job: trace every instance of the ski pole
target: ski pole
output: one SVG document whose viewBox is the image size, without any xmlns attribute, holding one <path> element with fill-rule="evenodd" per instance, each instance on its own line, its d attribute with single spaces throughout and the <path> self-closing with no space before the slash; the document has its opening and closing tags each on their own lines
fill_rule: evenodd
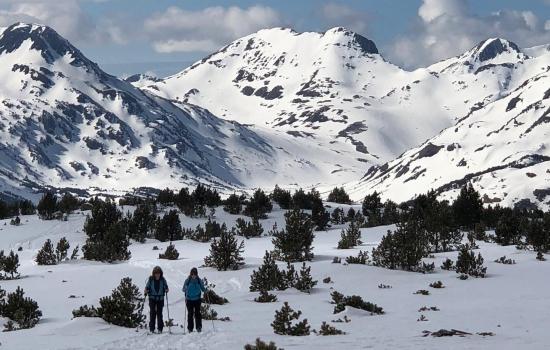
<svg viewBox="0 0 550 350">
<path fill-rule="evenodd" d="M 171 327 L 172 321 L 170 317 L 169 306 L 168 292 L 166 292 L 166 302 L 167 306 L 168 322 L 169 334 L 171 334 Z"/>
<path fill-rule="evenodd" d="M 206 297 L 206 300 L 209 306 L 210 309 L 211 307 L 211 306 L 209 294 L 205 293 Z M 214 333 L 215 331 L 214 318 L 211 319 L 213 331 Z"/>
<path fill-rule="evenodd" d="M 186 334 L 187 328 L 187 300 L 185 296 L 184 318 L 184 335 Z"/>
</svg>

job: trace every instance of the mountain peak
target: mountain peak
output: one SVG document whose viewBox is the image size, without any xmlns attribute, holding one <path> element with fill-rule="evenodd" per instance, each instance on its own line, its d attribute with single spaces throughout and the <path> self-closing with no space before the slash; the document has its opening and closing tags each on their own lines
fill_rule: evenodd
<svg viewBox="0 0 550 350">
<path fill-rule="evenodd" d="M 349 42 L 353 43 L 360 47 L 364 53 L 371 54 L 378 54 L 379 52 L 375 43 L 369 39 L 348 29 L 344 27 L 335 27 L 330 29 L 323 33 L 323 37 L 327 38 L 333 36 L 338 38 L 343 37 Z"/>
<path fill-rule="evenodd" d="M 490 38 L 479 43 L 472 51 L 472 56 L 475 56 L 479 62 L 485 62 L 493 59 L 503 54 L 510 54 L 518 56 L 522 56 L 524 55 L 518 45 L 512 42 L 505 39 L 499 38 Z"/>
</svg>

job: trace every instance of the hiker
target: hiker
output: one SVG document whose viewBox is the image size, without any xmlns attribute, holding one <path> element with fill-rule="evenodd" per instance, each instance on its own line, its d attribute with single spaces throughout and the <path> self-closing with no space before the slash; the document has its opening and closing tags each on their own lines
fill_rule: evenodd
<svg viewBox="0 0 550 350">
<path fill-rule="evenodd" d="M 169 292 L 168 284 L 163 276 L 163 271 L 159 266 L 155 266 L 150 277 L 149 277 L 146 285 L 144 294 L 149 297 L 150 316 L 149 321 L 149 329 L 152 334 L 155 330 L 155 319 L 157 322 L 158 333 L 162 333 L 164 324 L 163 319 L 164 296 Z"/>
<path fill-rule="evenodd" d="M 188 311 L 188 316 L 187 325 L 189 332 L 193 332 L 194 324 L 195 319 L 195 323 L 197 332 L 202 332 L 201 300 L 201 292 L 207 292 L 203 281 L 198 275 L 197 267 L 196 269 L 195 267 L 191 269 L 189 277 L 185 281 L 182 289 L 185 295 L 187 309 Z"/>
</svg>

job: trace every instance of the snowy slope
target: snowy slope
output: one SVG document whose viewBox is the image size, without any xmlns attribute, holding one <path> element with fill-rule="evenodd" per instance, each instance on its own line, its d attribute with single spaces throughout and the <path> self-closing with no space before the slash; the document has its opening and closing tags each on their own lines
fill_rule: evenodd
<svg viewBox="0 0 550 350">
<path fill-rule="evenodd" d="M 186 240 L 174 242 L 182 257 L 176 261 L 158 260 L 158 251 L 151 250 L 155 244 L 163 250 L 167 244 L 153 241 L 131 245 L 132 257 L 128 262 L 108 264 L 80 260 L 53 266 L 37 266 L 33 260 L 39 248 L 48 237 L 55 241 L 65 235 L 73 246 L 85 242 L 82 228 L 85 216 L 79 213 L 69 216 L 69 221 L 39 221 L 36 216 L 24 216 L 20 227 L 0 224 L 0 246 L 4 249 L 23 247 L 20 256 L 22 280 L 2 282 L 2 288 L 11 292 L 21 285 L 27 295 L 36 300 L 44 314 L 40 323 L 33 329 L 0 334 L 1 349 L 34 350 L 38 345 L 47 350 L 96 350 L 239 349 L 258 338 L 275 341 L 279 347 L 287 349 L 470 349 L 499 350 L 517 349 L 538 350 L 547 348 L 549 314 L 545 312 L 550 306 L 548 297 L 550 262 L 537 262 L 535 253 L 479 242 L 488 272 L 487 278 L 460 281 L 455 273 L 438 269 L 445 257 L 456 259 L 456 253 L 442 253 L 427 261 L 434 261 L 437 267 L 435 274 L 423 274 L 356 265 L 332 264 L 333 256 L 346 257 L 375 246 L 391 226 L 362 229 L 364 245 L 352 250 L 335 250 L 340 234 L 340 226 L 325 232 L 319 232 L 314 242 L 315 260 L 311 262 L 312 276 L 320 282 L 309 295 L 293 289 L 274 293 L 279 297 L 276 303 L 259 304 L 252 301 L 258 294 L 249 292 L 250 274 L 260 265 L 265 249 L 272 249 L 271 238 L 267 237 L 245 240 L 245 267 L 237 271 L 219 272 L 209 268 L 199 268 L 200 274 L 216 285 L 215 292 L 229 300 L 229 304 L 213 307 L 222 316 L 230 316 L 231 322 L 215 322 L 205 321 L 203 334 L 184 335 L 181 328 L 173 329 L 175 335 L 146 336 L 144 332 L 109 325 L 100 319 L 72 319 L 71 310 L 85 304 L 98 304 L 100 298 L 110 294 L 123 277 L 129 276 L 141 289 L 152 268 L 158 264 L 163 268 L 171 290 L 169 297 L 170 315 L 178 325 L 184 323 L 184 302 L 180 287 L 191 267 L 201 265 L 210 245 Z M 348 323 L 331 323 L 334 327 L 346 331 L 347 335 L 294 337 L 274 335 L 271 325 L 275 310 L 279 310 L 285 300 L 294 308 L 301 310 L 313 328 L 318 329 L 322 321 L 330 321 L 346 316 L 352 320 Z M 384 308 L 386 315 L 376 316 L 351 308 L 334 316 L 329 294 L 333 289 L 348 295 L 355 294 Z M 463 330 L 474 334 L 470 336 L 434 338 L 421 336 L 424 330 L 436 331 L 442 328 Z M 283 211 L 275 210 L 262 224 L 268 230 L 274 222 L 283 223 Z M 217 220 L 233 225 L 237 216 L 228 215 L 219 207 L 216 213 Z M 516 260 L 516 265 L 497 264 L 492 261 L 504 255 Z M 447 288 L 441 289 L 428 288 L 428 284 L 441 280 Z M 417 312 L 423 306 L 437 306 L 441 311 Z M 197 221 L 181 217 L 184 226 L 194 227 Z M 413 295 L 419 289 L 431 290 L 429 296 Z M 335 283 L 325 285 L 321 280 L 329 275 Z M 494 336 L 482 337 L 475 332 L 495 332 Z M 422 313 L 428 318 L 427 322 L 416 322 Z M 378 289 L 380 283 L 391 285 L 392 289 Z"/>
<path fill-rule="evenodd" d="M 447 198 L 453 198 L 459 186 L 470 180 L 483 195 L 486 203 L 509 205 L 519 202 L 523 205 L 537 205 L 548 208 L 550 190 L 548 137 L 550 133 L 548 126 L 550 119 L 550 92 L 548 82 L 550 78 L 550 52 L 535 57 L 521 62 L 514 75 L 510 75 L 508 88 L 502 97 L 493 101 L 490 99 L 464 116 L 456 125 L 445 130 L 420 146 L 406 152 L 395 160 L 381 166 L 371 168 L 360 183 L 351 186 L 354 192 L 361 193 L 376 190 L 395 200 L 406 200 L 429 189 L 435 189 Z M 453 64 L 443 69 L 464 69 L 463 65 Z M 501 67 L 509 64 L 500 62 Z"/>
<path fill-rule="evenodd" d="M 289 184 L 305 178 L 312 184 L 322 181 L 330 182 L 329 175 L 341 167 L 349 169 L 348 176 L 334 181 L 347 181 L 360 174 L 360 162 L 348 156 L 336 165 L 327 155 L 343 153 L 313 145 L 301 145 L 295 137 L 282 133 L 266 133 L 259 129 L 255 130 L 238 123 L 217 118 L 205 109 L 183 102 L 174 103 L 142 91 L 127 82 L 107 74 L 52 29 L 44 26 L 18 23 L 5 29 L 0 37 L 0 115 L 0 189 L 18 194 L 21 183 L 30 188 L 47 186 L 124 191 L 143 186 L 161 188 L 166 186 L 177 187 L 184 183 L 207 182 L 223 187 L 271 185 L 277 181 Z M 284 172 L 277 172 L 274 166 L 282 168 Z"/>
<path fill-rule="evenodd" d="M 146 90 L 167 98 L 190 102 L 207 108 L 220 117 L 241 122 L 265 126 L 295 134 L 305 133 L 314 137 L 329 136 L 332 144 L 344 144 L 358 156 L 372 163 L 387 161 L 451 124 L 452 116 L 445 112 L 432 116 L 428 115 L 429 105 L 422 101 L 412 109 L 393 102 L 389 104 L 381 100 L 388 92 L 407 83 L 429 76 L 425 71 L 407 72 L 383 59 L 373 42 L 344 28 L 334 28 L 324 33 L 300 33 L 284 28 L 274 28 L 261 31 L 237 40 L 181 72 L 162 81 L 149 84 L 138 84 Z"/>
</svg>

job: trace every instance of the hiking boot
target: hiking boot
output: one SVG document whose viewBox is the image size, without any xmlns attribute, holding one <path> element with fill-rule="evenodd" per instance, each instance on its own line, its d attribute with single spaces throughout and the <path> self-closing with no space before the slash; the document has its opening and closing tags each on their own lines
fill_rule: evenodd
<svg viewBox="0 0 550 350">
<path fill-rule="evenodd" d="M 202 332 L 202 329 L 201 328 L 197 328 L 197 332 L 200 333 Z"/>
</svg>

